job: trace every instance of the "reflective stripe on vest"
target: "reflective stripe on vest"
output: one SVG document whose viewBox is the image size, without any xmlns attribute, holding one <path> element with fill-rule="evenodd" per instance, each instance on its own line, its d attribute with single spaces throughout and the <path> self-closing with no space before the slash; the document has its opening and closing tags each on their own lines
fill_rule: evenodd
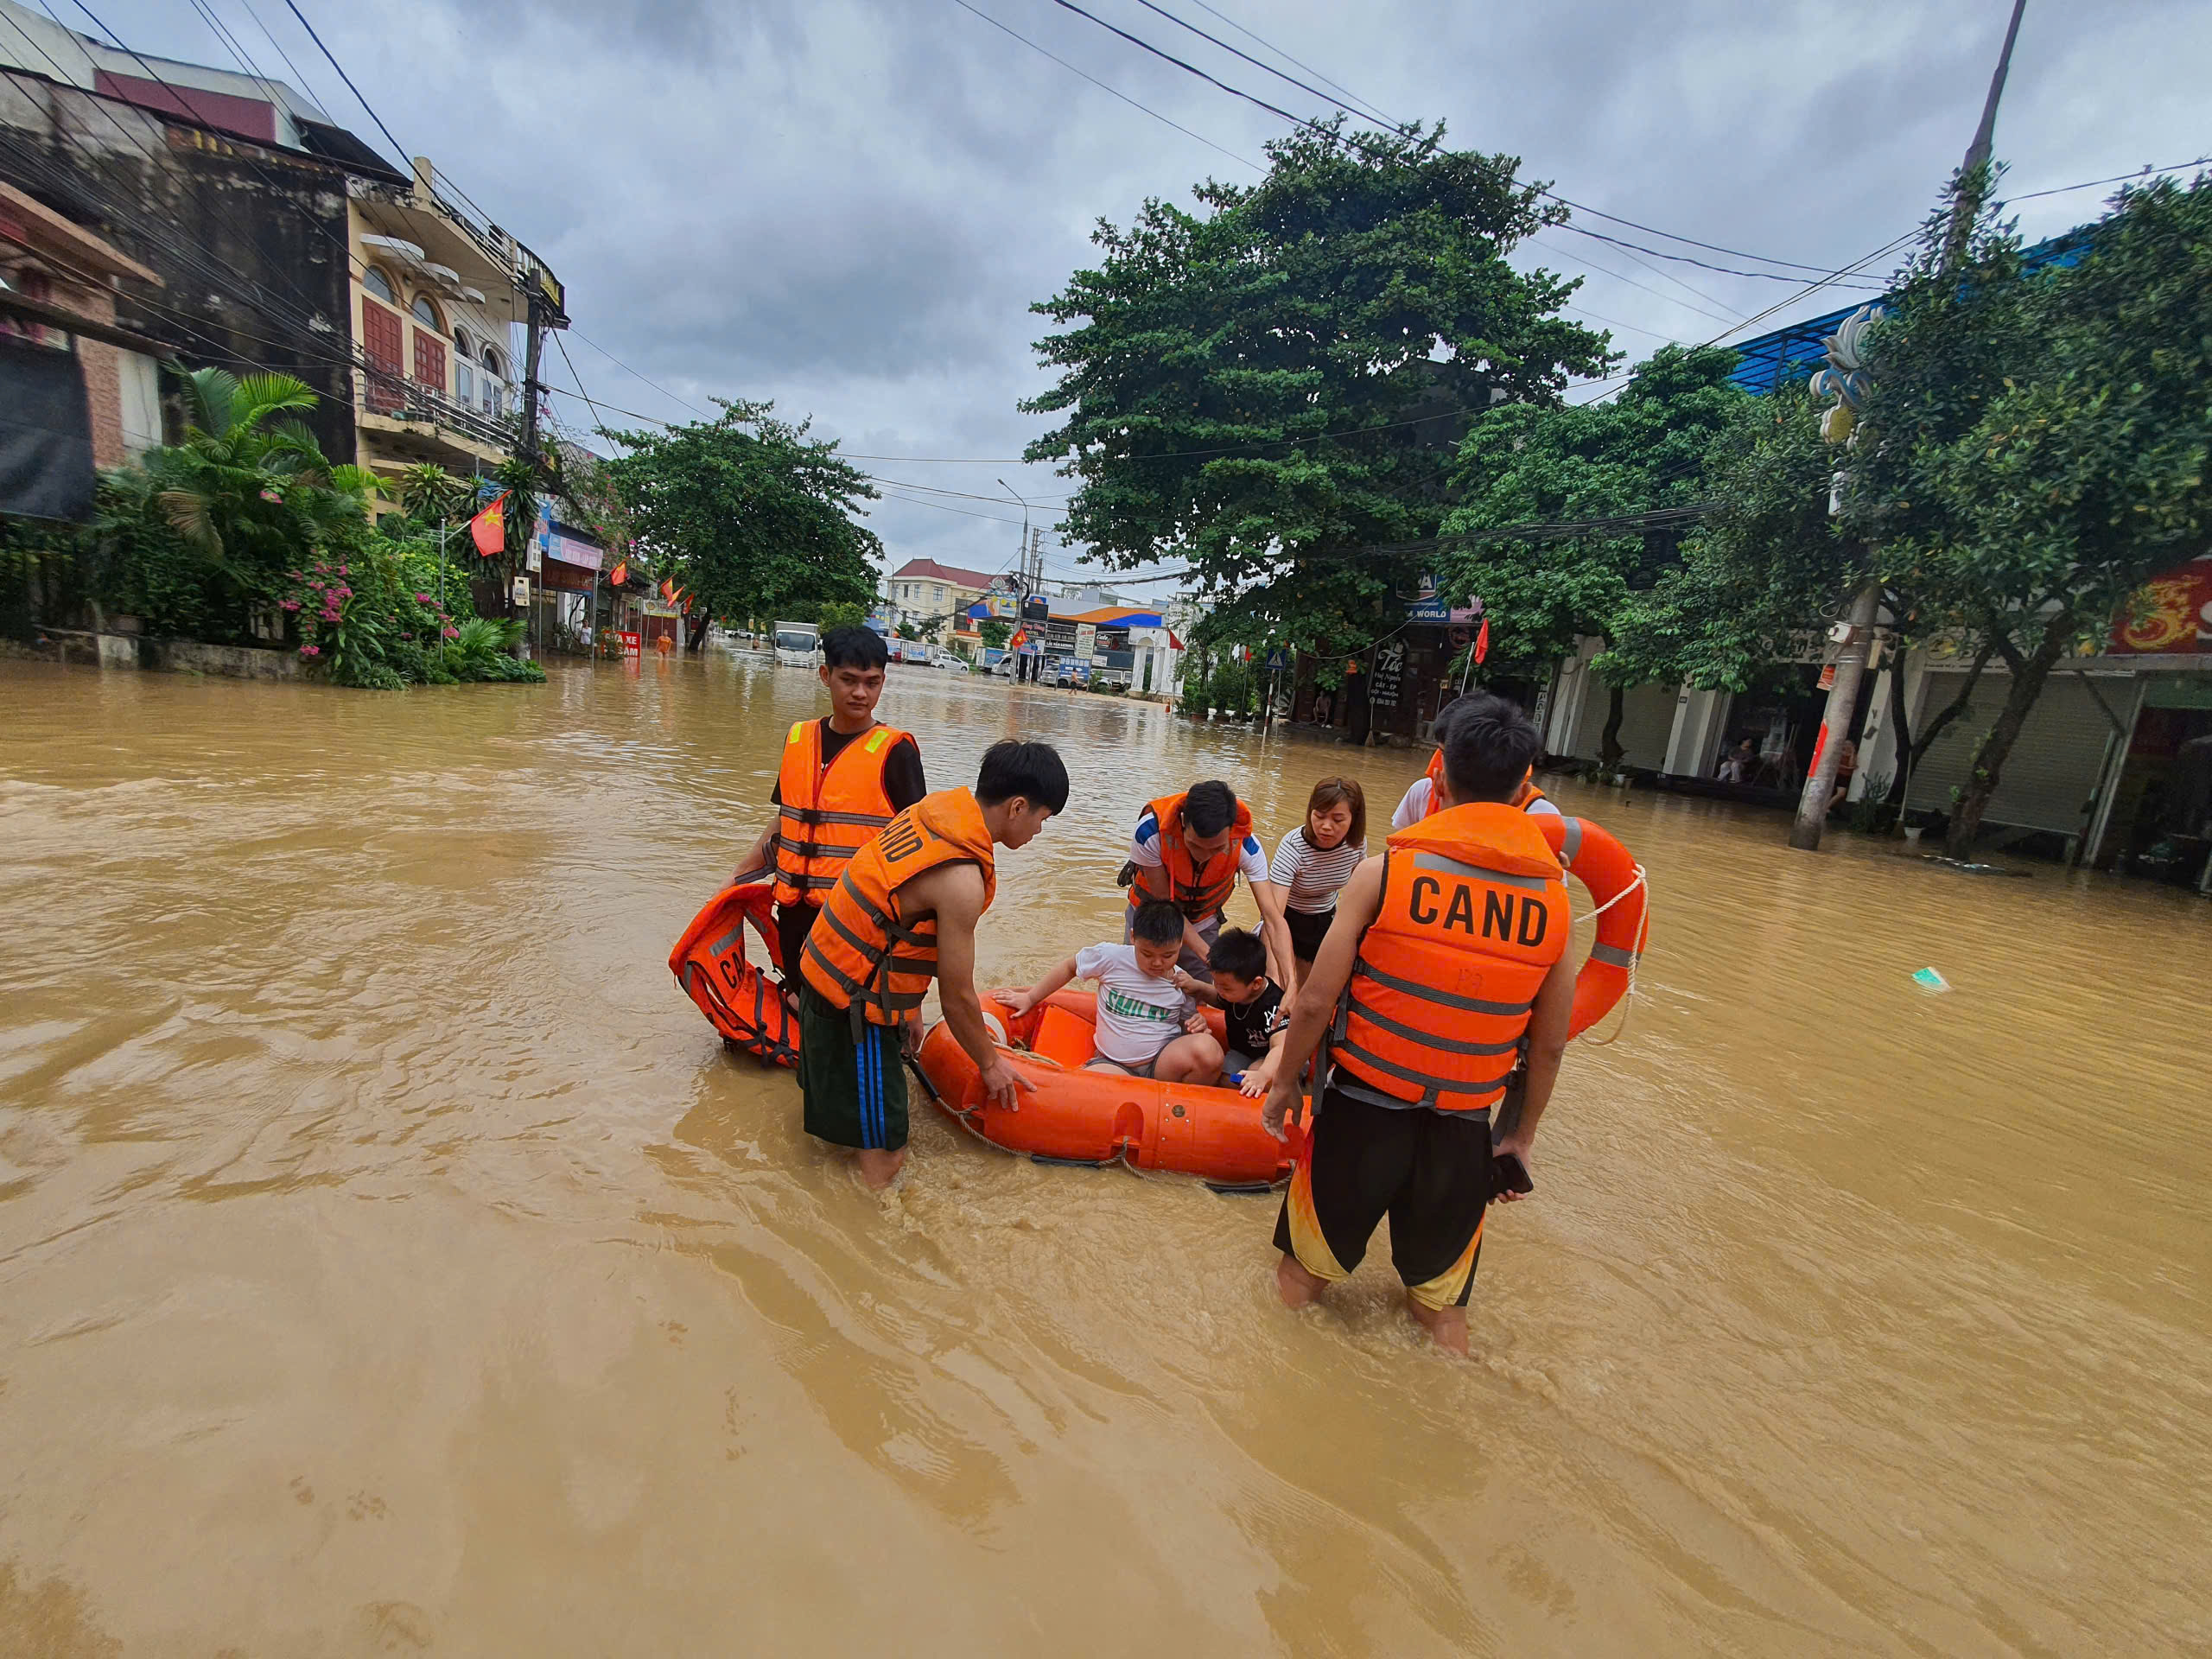
<svg viewBox="0 0 2212 1659">
<path fill-rule="evenodd" d="M 800 968 L 808 983 L 832 1006 L 854 1011 L 856 1019 L 877 1025 L 895 1025 L 921 1006 L 937 969 L 936 918 L 933 911 L 901 912 L 898 891 L 914 878 L 947 863 L 977 863 L 984 877 L 986 909 L 995 896 L 995 873 L 990 835 L 970 791 L 959 789 L 932 794 L 898 816 L 848 860 L 807 938 Z"/>
<path fill-rule="evenodd" d="M 834 888 L 843 865 L 868 839 L 890 822 L 893 812 L 884 777 L 885 763 L 893 747 L 907 734 L 887 725 L 879 725 L 845 745 L 826 767 L 820 763 L 821 727 L 817 721 L 796 722 L 790 729 L 779 775 L 779 813 L 772 846 L 775 899 L 780 904 L 791 904 Z"/>
<path fill-rule="evenodd" d="M 1159 868 L 1138 867 L 1128 890 L 1130 906 L 1134 908 L 1148 899 L 1166 899 L 1191 921 L 1198 921 L 1222 910 L 1233 893 L 1241 865 L 1243 842 L 1251 835 L 1249 808 L 1239 800 L 1230 846 L 1199 867 L 1191 856 L 1185 844 L 1185 831 L 1182 814 L 1186 791 L 1154 801 L 1147 806 L 1158 825 L 1157 845 L 1163 861 Z M 1155 879 L 1165 880 L 1166 892 L 1158 891 L 1153 884 Z"/>
<path fill-rule="evenodd" d="M 1570 918 L 1562 876 L 1541 835 L 1517 808 L 1490 803 L 1447 809 L 1389 838 L 1381 908 L 1365 934 L 1329 1039 L 1336 1085 L 1366 1099 L 1446 1110 L 1484 1110 L 1503 1093 L 1540 986 L 1566 949 Z"/>
</svg>

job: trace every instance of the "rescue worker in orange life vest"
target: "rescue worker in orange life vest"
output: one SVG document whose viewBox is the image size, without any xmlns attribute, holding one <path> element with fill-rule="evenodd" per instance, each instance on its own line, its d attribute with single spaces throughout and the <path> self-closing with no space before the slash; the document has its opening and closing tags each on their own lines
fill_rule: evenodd
<svg viewBox="0 0 2212 1659">
<path fill-rule="evenodd" d="M 1466 701 L 1464 696 L 1446 704 L 1433 722 L 1432 735 L 1438 746 L 1423 776 L 1408 786 L 1393 814 L 1392 830 L 1406 829 L 1438 809 L 1433 787 L 1442 770 L 1443 745 L 1454 714 Z M 1559 809 L 1534 785 L 1533 770 L 1512 804 L 1534 815 L 1559 815 Z"/>
<path fill-rule="evenodd" d="M 1178 969 L 1192 978 L 1211 983 L 1210 950 L 1222 926 L 1222 912 L 1241 874 L 1250 887 L 1260 911 L 1271 977 L 1287 988 L 1294 985 L 1296 966 L 1281 891 L 1271 879 L 1270 864 L 1252 827 L 1250 812 L 1224 781 L 1210 780 L 1149 803 L 1139 816 L 1121 880 L 1129 893 L 1123 928 L 1126 944 L 1135 910 L 1148 898 L 1172 901 L 1185 917 L 1184 944 Z"/>
<path fill-rule="evenodd" d="M 985 753 L 974 788 L 938 791 L 904 811 L 846 862 L 804 946 L 799 1007 L 799 1078 L 807 1133 L 855 1152 L 861 1175 L 872 1188 L 886 1187 L 904 1164 L 908 1133 L 908 1101 L 900 1052 L 919 1048 L 921 1005 L 934 982 L 947 1027 L 979 1067 L 982 1087 L 997 1105 L 1018 1110 L 1020 1093 L 1033 1088 L 1006 1064 L 986 1022 L 974 979 L 975 927 L 997 893 L 995 847 L 1022 848 L 1065 805 L 1069 780 L 1058 753 L 1046 744 L 1004 740 Z"/>
<path fill-rule="evenodd" d="M 1357 1267 L 1377 1224 L 1389 1216 L 1392 1255 L 1415 1318 L 1441 1347 L 1466 1353 L 1466 1313 L 1489 1202 L 1518 1196 L 1501 1188 L 1496 1157 L 1510 1154 L 1525 1168 L 1567 1043 L 1576 972 L 1566 952 L 1571 919 L 1561 868 L 1541 832 L 1512 802 L 1527 775 L 1540 740 L 1519 709 L 1488 694 L 1473 694 L 1446 730 L 1441 810 L 1390 836 L 1385 854 L 1365 860 L 1339 896 L 1336 917 L 1294 1007 L 1262 1121 L 1275 1135 L 1299 1103 L 1305 1065 L 1326 1037 L 1308 1156 L 1298 1165 L 1276 1225 L 1278 1289 L 1287 1306 L 1305 1306 Z M 1529 1074 L 1520 1120 L 1493 1144 L 1491 1120 L 1525 1039 Z"/>
<path fill-rule="evenodd" d="M 780 953 L 786 988 L 796 994 L 803 947 L 824 897 L 855 851 L 900 811 L 921 800 L 927 791 L 918 747 L 911 734 L 874 721 L 874 710 L 884 690 L 889 652 L 881 637 L 862 626 L 833 627 L 823 638 L 818 677 L 831 698 L 831 714 L 819 720 L 799 722 L 790 728 L 771 803 L 779 810 L 733 874 L 734 884 L 773 874 Z"/>
</svg>

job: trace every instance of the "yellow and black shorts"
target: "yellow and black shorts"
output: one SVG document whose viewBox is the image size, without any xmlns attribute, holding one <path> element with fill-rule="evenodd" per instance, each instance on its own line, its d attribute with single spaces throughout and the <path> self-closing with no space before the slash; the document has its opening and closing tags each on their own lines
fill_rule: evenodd
<svg viewBox="0 0 2212 1659">
<path fill-rule="evenodd" d="M 1488 1113 L 1385 1108 L 1330 1088 L 1322 1096 L 1313 1121 L 1310 1154 L 1297 1167 L 1277 1222 L 1274 1243 L 1319 1279 L 1339 1281 L 1358 1267 L 1375 1228 L 1389 1216 L 1393 1263 L 1412 1297 L 1431 1310 L 1466 1305 L 1478 1259 L 1484 1211 L 1496 1190 Z"/>
</svg>

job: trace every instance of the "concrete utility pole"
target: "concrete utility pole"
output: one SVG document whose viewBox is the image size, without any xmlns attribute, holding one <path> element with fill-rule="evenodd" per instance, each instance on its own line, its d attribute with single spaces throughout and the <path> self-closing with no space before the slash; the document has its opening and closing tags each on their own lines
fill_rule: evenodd
<svg viewBox="0 0 2212 1659">
<path fill-rule="evenodd" d="M 1812 767 L 1806 779 L 1789 844 L 1801 850 L 1818 850 L 1832 795 L 1841 745 L 1849 736 L 1879 609 L 1881 585 L 1871 580 L 1854 594 L 1847 615 Z M 1961 166 L 1964 180 L 1991 160 L 1995 121 L 2026 0 L 2014 0 L 2006 32 L 1977 128 Z M 1949 228 L 1946 264 L 1954 267 L 1964 262 L 1981 194 L 1969 187 L 1956 200 Z M 1855 338 L 1846 339 L 1848 321 L 1830 343 L 1830 362 L 1839 378 L 1862 372 Z M 1857 398 L 1844 393 L 1845 404 L 1830 416 L 1845 415 L 1830 434 L 1847 435 L 1853 427 L 1848 410 Z M 1830 511 L 1840 512 L 1843 474 L 1840 473 Z M 1851 361 L 1838 361 L 1838 342 L 1842 341 Z M 1871 321 L 1872 307 L 1859 314 Z"/>
</svg>

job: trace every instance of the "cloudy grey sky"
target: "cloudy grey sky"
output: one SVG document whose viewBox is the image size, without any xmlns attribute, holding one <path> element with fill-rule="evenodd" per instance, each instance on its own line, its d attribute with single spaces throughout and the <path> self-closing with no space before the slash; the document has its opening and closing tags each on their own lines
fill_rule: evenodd
<svg viewBox="0 0 2212 1659">
<path fill-rule="evenodd" d="M 1014 407 L 1044 384 L 1030 347 L 1043 325 L 1026 309 L 1089 259 L 1095 220 L 1126 221 L 1147 194 L 1184 200 L 1198 179 L 1249 180 L 1281 121 L 1130 46 L 1049 0 L 298 0 L 384 122 L 556 266 L 570 294 L 570 351 L 587 390 L 607 404 L 680 421 L 710 395 L 772 398 L 785 416 L 809 416 L 885 478 L 988 497 L 1002 478 L 1039 504 L 1065 498 L 1067 481 L 1011 461 L 1043 424 Z M 1552 0 L 1540 6 L 1488 0 L 1158 0 L 1165 9 L 1310 81 L 1267 49 L 1276 47 L 1396 119 L 1444 118 L 1454 145 L 1511 153 L 1567 198 L 1680 235 L 1829 270 L 1869 253 L 1915 225 L 1972 136 L 2009 8 L 2008 1 Z M 2212 65 L 2212 7 L 2194 0 L 2030 0 L 1996 136 L 2012 194 L 2190 160 L 2212 148 L 2204 86 Z M 1586 276 L 1576 308 L 1637 358 L 1666 340 L 1705 340 L 1794 293 L 1788 284 L 1705 270 L 1552 231 L 1518 261 Z M 918 555 L 989 570 L 1010 563 L 1020 531 L 1014 505 L 902 492 L 872 514 L 893 563 Z M 265 73 L 296 81 L 335 118 L 381 145 L 376 129 L 279 0 L 207 0 Z M 1327 108 L 1130 0 L 1080 0 L 1085 9 L 1301 116 Z M 139 50 L 233 67 L 203 18 L 175 0 L 110 0 L 94 9 Z M 2022 229 L 2032 238 L 2095 215 L 2103 190 L 2021 202 Z M 1588 227 L 1725 265 L 1745 263 L 1590 219 Z M 1789 301 L 1762 329 L 1845 303 L 1825 294 Z M 1166 120 L 1135 107 L 984 20 L 986 16 Z"/>
</svg>

